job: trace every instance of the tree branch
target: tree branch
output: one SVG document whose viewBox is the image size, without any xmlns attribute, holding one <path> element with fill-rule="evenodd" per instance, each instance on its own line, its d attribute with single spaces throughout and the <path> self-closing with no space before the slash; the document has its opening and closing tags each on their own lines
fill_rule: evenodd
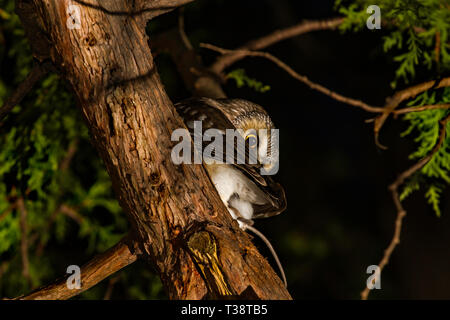
<svg viewBox="0 0 450 320">
<path fill-rule="evenodd" d="M 397 116 L 397 115 L 402 114 L 414 112 L 418 112 L 427 110 L 444 109 L 450 109 L 450 103 L 445 103 L 447 104 L 426 105 L 422 106 L 416 106 L 404 108 L 398 110 L 394 110 L 393 113 L 393 114 Z"/>
<path fill-rule="evenodd" d="M 426 91 L 432 88 L 437 89 L 446 87 L 450 87 L 450 77 L 446 77 L 441 79 L 429 81 L 415 85 L 397 92 L 392 96 L 386 99 L 386 104 L 384 108 L 383 114 L 376 118 L 374 126 L 375 140 L 377 145 L 381 148 L 385 149 L 387 148 L 379 143 L 379 133 L 386 120 L 403 101 L 410 99 L 416 96 L 421 93 Z"/>
<path fill-rule="evenodd" d="M 185 45 L 186 49 L 190 51 L 193 50 L 193 47 L 185 31 L 185 24 L 184 11 L 184 7 L 182 7 L 179 9 L 178 18 L 178 26 L 179 34 L 184 45 Z"/>
<path fill-rule="evenodd" d="M 129 237 L 126 237 L 117 244 L 103 253 L 96 256 L 81 268 L 81 289 L 69 289 L 66 284 L 69 275 L 66 276 L 52 284 L 39 289 L 27 295 L 16 298 L 16 300 L 64 300 L 75 296 L 85 291 L 94 286 L 104 279 L 115 273 L 123 268 L 136 261 L 137 256 L 134 252 L 134 248 L 130 249 L 132 243 Z"/>
<path fill-rule="evenodd" d="M 374 107 L 367 104 L 360 100 L 355 99 L 343 96 L 319 84 L 315 83 L 310 80 L 305 76 L 299 74 L 290 67 L 285 63 L 276 57 L 268 53 L 264 52 L 244 50 L 229 50 L 225 49 L 209 44 L 203 43 L 199 45 L 204 48 L 210 49 L 225 55 L 231 53 L 235 52 L 239 53 L 240 57 L 242 58 L 247 56 L 260 57 L 266 58 L 274 63 L 294 78 L 310 87 L 312 89 L 320 92 L 336 100 L 347 104 L 353 106 L 360 108 L 368 112 L 375 113 L 383 112 L 384 109 L 380 107 Z"/>
<path fill-rule="evenodd" d="M 377 277 L 381 276 L 381 273 L 389 261 L 392 254 L 396 247 L 400 242 L 400 237 L 402 226 L 402 221 L 406 214 L 406 210 L 404 209 L 399 197 L 398 189 L 405 181 L 407 179 L 426 165 L 432 158 L 435 153 L 438 152 L 444 141 L 446 136 L 446 127 L 450 120 L 450 115 L 449 115 L 440 122 L 440 132 L 438 140 L 431 152 L 425 157 L 415 164 L 400 174 L 394 182 L 388 188 L 391 193 L 397 212 L 397 217 L 395 223 L 395 230 L 391 241 L 386 249 L 382 258 L 378 265 L 380 271 Z M 367 286 L 361 293 L 362 300 L 367 300 L 371 290 Z"/>
<path fill-rule="evenodd" d="M 241 50 L 260 50 L 287 39 L 307 33 L 315 31 L 326 30 L 334 30 L 342 24 L 346 18 L 344 17 L 337 17 L 324 20 L 304 21 L 288 28 L 277 30 L 269 34 L 249 42 L 226 55 L 217 58 L 217 60 L 211 65 L 210 69 L 215 73 L 220 74 L 228 67 L 246 56 L 241 55 Z M 424 32 L 425 30 L 414 26 L 414 30 L 418 33 Z M 390 22 L 382 21 L 386 24 Z"/>
<path fill-rule="evenodd" d="M 285 29 L 277 30 L 270 34 L 251 41 L 235 50 L 228 52 L 228 54 L 218 57 L 214 64 L 211 65 L 210 70 L 217 74 L 221 74 L 226 68 L 245 57 L 245 53 L 249 50 L 258 50 L 263 49 L 276 43 L 299 35 L 314 31 L 325 30 L 331 30 L 335 29 L 344 21 L 344 17 L 336 17 L 328 20 L 308 21 L 304 21 L 298 24 Z"/>
</svg>

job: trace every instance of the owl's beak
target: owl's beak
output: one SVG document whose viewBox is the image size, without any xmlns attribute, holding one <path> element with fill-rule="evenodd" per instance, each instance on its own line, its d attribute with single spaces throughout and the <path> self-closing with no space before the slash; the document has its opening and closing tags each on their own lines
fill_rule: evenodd
<svg viewBox="0 0 450 320">
<path fill-rule="evenodd" d="M 263 164 L 263 166 L 260 173 L 262 174 L 260 175 L 274 175 L 278 172 L 279 166 L 278 160 L 274 162 L 271 162 Z"/>
</svg>

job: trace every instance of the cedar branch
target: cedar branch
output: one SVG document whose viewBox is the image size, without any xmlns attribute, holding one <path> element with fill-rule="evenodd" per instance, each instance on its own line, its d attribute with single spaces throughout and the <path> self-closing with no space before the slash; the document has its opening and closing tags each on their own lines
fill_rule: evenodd
<svg viewBox="0 0 450 320">
<path fill-rule="evenodd" d="M 397 210 L 397 214 L 394 233 L 391 241 L 386 249 L 382 258 L 378 265 L 380 272 L 379 270 L 378 276 L 380 276 L 382 271 L 388 263 L 392 254 L 396 247 L 400 242 L 400 238 L 403 218 L 406 216 L 406 211 L 401 203 L 399 196 L 398 189 L 405 181 L 407 179 L 422 168 L 431 160 L 433 156 L 440 148 L 445 140 L 446 132 L 446 127 L 450 120 L 450 114 L 447 117 L 440 121 L 440 132 L 438 140 L 432 150 L 428 155 L 412 166 L 400 174 L 394 182 L 388 188 L 391 193 L 395 206 Z M 361 293 L 362 300 L 367 300 L 370 290 L 367 286 Z"/>
<path fill-rule="evenodd" d="M 432 88 L 437 89 L 446 87 L 450 87 L 450 77 L 446 77 L 441 79 L 429 81 L 412 86 L 397 92 L 392 96 L 386 99 L 386 104 L 383 113 L 375 119 L 374 129 L 375 137 L 375 141 L 378 146 L 383 149 L 387 148 L 379 143 L 379 133 L 386 120 L 403 101 L 413 98 L 419 94 L 428 90 Z"/>
</svg>

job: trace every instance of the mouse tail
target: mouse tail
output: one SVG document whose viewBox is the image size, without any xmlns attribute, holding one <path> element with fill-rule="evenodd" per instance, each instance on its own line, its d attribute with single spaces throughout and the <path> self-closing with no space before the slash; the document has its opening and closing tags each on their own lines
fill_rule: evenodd
<svg viewBox="0 0 450 320">
<path fill-rule="evenodd" d="M 280 261 L 273 247 L 270 242 L 262 233 L 252 226 L 247 224 L 244 226 L 245 230 L 249 230 L 256 235 L 263 241 L 264 241 L 267 246 L 271 252 L 276 262 L 281 274 L 285 287 L 287 287 L 287 282 L 283 267 L 282 266 Z"/>
</svg>

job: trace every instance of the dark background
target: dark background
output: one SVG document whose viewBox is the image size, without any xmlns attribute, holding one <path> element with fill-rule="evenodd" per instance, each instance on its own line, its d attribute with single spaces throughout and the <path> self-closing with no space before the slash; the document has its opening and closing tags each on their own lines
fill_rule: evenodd
<svg viewBox="0 0 450 320">
<path fill-rule="evenodd" d="M 310 89 L 268 61 L 258 58 L 246 58 L 228 69 L 244 68 L 249 76 L 271 86 L 271 91 L 262 94 L 248 88 L 238 89 L 232 80 L 224 87 L 228 96 L 248 99 L 265 106 L 280 131 L 281 141 L 280 171 L 277 178 L 286 189 L 289 209 L 279 216 L 256 222 L 256 226 L 272 241 L 286 270 L 290 291 L 295 299 L 342 298 L 358 298 L 368 276 L 366 269 L 369 265 L 378 264 L 393 234 L 396 211 L 387 187 L 399 173 L 412 164 L 407 158 L 413 149 L 413 142 L 398 135 L 406 128 L 401 119 L 388 121 L 381 133 L 381 142 L 390 148 L 384 152 L 374 145 L 373 125 L 364 122 L 374 116 L 359 109 L 343 104 Z M 287 63 L 299 73 L 343 95 L 363 100 L 372 105 L 383 106 L 386 98 L 395 92 L 389 85 L 394 77 L 395 66 L 382 49 L 383 30 L 366 30 L 356 34 L 333 31 L 314 32 L 284 41 L 266 49 Z M 450 220 L 448 216 L 448 196 L 442 199 L 442 218 L 437 218 L 419 190 L 404 202 L 407 211 L 400 243 L 381 277 L 381 289 L 371 293 L 371 298 L 437 299 L 450 297 L 447 287 L 450 282 L 448 248 Z M 185 7 L 186 31 L 195 47 L 200 42 L 206 42 L 227 48 L 235 48 L 248 41 L 278 29 L 288 27 L 306 19 L 322 19 L 338 16 L 331 1 L 245 1 L 229 0 L 225 1 L 205 1 Z M 174 83 L 175 71 L 168 58 L 158 57 L 159 69 L 174 102 L 189 95 Z M 201 48 L 200 53 L 207 63 L 212 62 L 217 55 Z M 160 25 L 175 23 L 176 13 L 159 19 Z M 255 240 L 266 256 L 270 257 L 262 242 Z"/>
</svg>

